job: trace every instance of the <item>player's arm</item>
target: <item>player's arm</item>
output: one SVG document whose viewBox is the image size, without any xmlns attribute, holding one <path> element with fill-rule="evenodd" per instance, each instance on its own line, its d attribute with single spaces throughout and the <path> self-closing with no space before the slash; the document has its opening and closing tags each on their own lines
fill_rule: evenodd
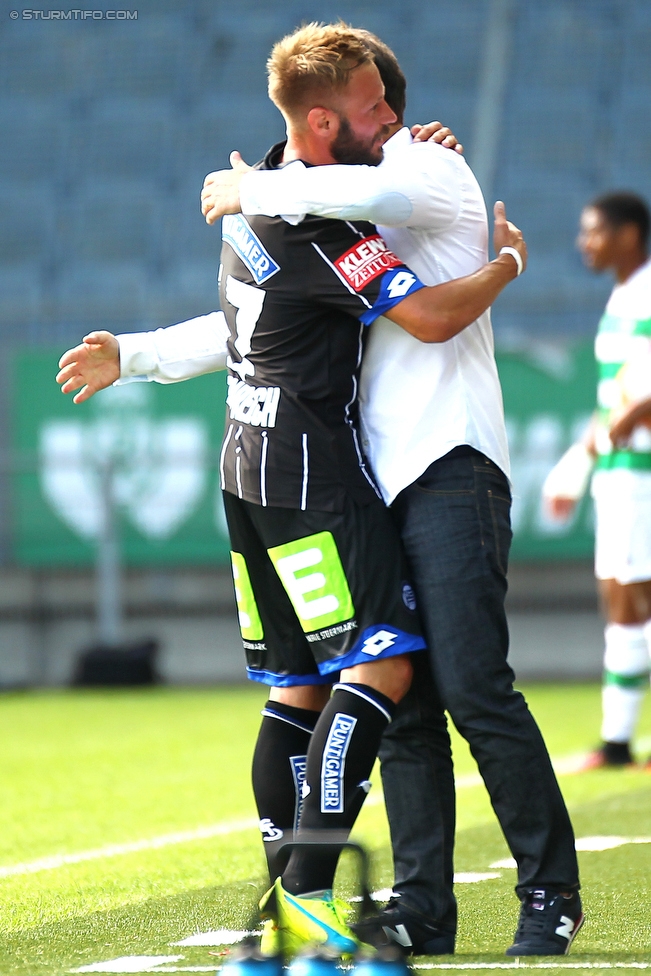
<svg viewBox="0 0 651 976">
<path fill-rule="evenodd" d="M 386 309 L 382 313 L 422 342 L 442 342 L 452 338 L 477 319 L 494 301 L 507 284 L 519 274 L 519 263 L 513 253 L 499 253 L 504 248 L 512 249 L 519 253 L 523 271 L 526 266 L 527 254 L 525 242 L 519 229 L 507 220 L 503 203 L 499 202 L 495 204 L 494 244 L 498 257 L 470 275 L 428 288 L 422 288 L 409 294 L 400 302 Z"/>
<path fill-rule="evenodd" d="M 568 521 L 586 492 L 592 472 L 596 455 L 595 439 L 596 433 L 596 417 L 593 417 L 583 436 L 566 451 L 548 474 L 542 487 L 543 506 L 547 515 L 555 521 L 562 522 Z"/>
<path fill-rule="evenodd" d="M 239 159 L 239 154 L 233 153 L 230 158 L 234 168 L 209 174 L 205 180 L 201 197 L 202 211 L 208 224 L 213 224 L 223 215 L 241 212 L 247 215 L 282 216 L 292 223 L 298 223 L 308 214 L 335 219 L 366 220 L 376 224 L 396 226 L 408 222 L 416 204 L 417 189 L 405 178 L 403 172 L 389 174 L 379 167 L 360 165 L 335 165 L 307 167 L 300 161 L 294 161 L 277 170 L 252 170 Z"/>
<path fill-rule="evenodd" d="M 59 362 L 60 369 L 56 379 L 65 394 L 79 390 L 74 399 L 74 403 L 82 403 L 99 391 L 117 382 L 139 379 L 152 380 L 161 383 L 173 383 L 225 368 L 228 330 L 222 311 L 207 314 L 167 328 L 153 331 L 115 336 L 105 331 L 92 332 L 80 344 L 64 353 Z"/>
<path fill-rule="evenodd" d="M 404 154 L 394 164 L 389 157 L 379 166 L 357 165 L 334 165 L 307 167 L 299 160 L 276 170 L 254 170 L 245 163 L 238 152 L 231 153 L 232 169 L 213 172 L 206 177 L 201 197 L 202 212 L 211 226 L 223 215 L 241 212 L 248 215 L 282 216 L 292 223 L 298 223 L 307 214 L 336 219 L 364 220 L 385 226 L 415 226 L 433 229 L 448 227 L 457 215 L 460 203 L 458 162 L 435 149 L 436 156 L 432 157 L 431 146 L 420 145 L 410 148 L 409 166 L 405 165 Z M 457 141 L 449 129 L 437 122 L 419 127 L 421 141 L 439 142 L 449 149 L 457 146 Z"/>
<path fill-rule="evenodd" d="M 618 415 L 611 425 L 608 434 L 614 446 L 620 447 L 626 444 L 636 426 L 651 423 L 651 397 L 645 397 L 634 402 Z"/>
</svg>

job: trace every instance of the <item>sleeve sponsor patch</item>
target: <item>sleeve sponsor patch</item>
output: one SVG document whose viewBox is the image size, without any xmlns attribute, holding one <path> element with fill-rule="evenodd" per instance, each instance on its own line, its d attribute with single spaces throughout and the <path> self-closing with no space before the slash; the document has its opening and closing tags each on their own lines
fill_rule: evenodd
<svg viewBox="0 0 651 976">
<path fill-rule="evenodd" d="M 273 259 L 243 216 L 239 214 L 223 216 L 222 225 L 222 239 L 229 244 L 248 269 L 258 286 L 280 270 L 279 266 Z"/>
<path fill-rule="evenodd" d="M 355 245 L 334 261 L 336 267 L 351 287 L 357 292 L 361 291 L 366 285 L 380 275 L 392 268 L 402 265 L 400 259 L 389 249 L 381 236 L 376 234 L 365 238 Z"/>
</svg>

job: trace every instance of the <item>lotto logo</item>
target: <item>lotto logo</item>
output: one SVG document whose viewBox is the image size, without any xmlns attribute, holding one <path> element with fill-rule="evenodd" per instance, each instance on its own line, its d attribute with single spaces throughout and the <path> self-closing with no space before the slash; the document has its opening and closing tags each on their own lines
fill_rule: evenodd
<svg viewBox="0 0 651 976">
<path fill-rule="evenodd" d="M 416 281 L 416 277 L 411 273 L 402 271 L 395 274 L 388 285 L 387 290 L 389 297 L 393 299 L 404 297 L 412 286 Z"/>
<path fill-rule="evenodd" d="M 398 635 L 384 630 L 380 630 L 371 637 L 367 638 L 362 644 L 361 651 L 372 656 L 377 656 L 385 650 L 393 645 Z"/>
<path fill-rule="evenodd" d="M 360 291 L 371 281 L 388 270 L 402 264 L 399 258 L 389 250 L 384 240 L 378 234 L 366 238 L 351 248 L 335 261 L 336 267 L 355 291 Z"/>
</svg>

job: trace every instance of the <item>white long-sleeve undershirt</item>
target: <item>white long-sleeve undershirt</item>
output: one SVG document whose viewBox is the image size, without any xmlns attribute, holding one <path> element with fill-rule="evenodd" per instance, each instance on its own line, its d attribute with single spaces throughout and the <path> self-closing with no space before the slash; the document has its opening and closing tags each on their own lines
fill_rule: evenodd
<svg viewBox="0 0 651 976">
<path fill-rule="evenodd" d="M 160 383 L 175 383 L 200 375 L 226 368 L 228 328 L 223 311 L 214 311 L 207 314 L 167 327 L 148 332 L 122 334 L 117 336 L 120 350 L 120 382 L 139 380 L 153 380 Z"/>
</svg>

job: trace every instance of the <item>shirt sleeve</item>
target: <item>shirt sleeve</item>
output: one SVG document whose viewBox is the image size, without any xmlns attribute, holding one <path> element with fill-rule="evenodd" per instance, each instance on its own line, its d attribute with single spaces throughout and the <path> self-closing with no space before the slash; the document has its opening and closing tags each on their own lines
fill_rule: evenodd
<svg viewBox="0 0 651 976">
<path fill-rule="evenodd" d="M 223 312 L 215 311 L 175 325 L 148 332 L 117 335 L 120 352 L 120 383 L 137 379 L 150 380 L 165 384 L 179 382 L 196 376 L 226 368 L 227 342 L 229 331 Z"/>
<path fill-rule="evenodd" d="M 255 170 L 243 177 L 240 188 L 242 213 L 281 216 L 293 223 L 299 222 L 306 214 L 348 220 L 364 220 L 390 227 L 408 226 L 442 231 L 451 225 L 458 215 L 461 203 L 461 184 L 464 161 L 452 151 L 430 143 L 412 143 L 397 153 L 391 155 L 378 167 L 358 165 L 335 165 L 308 167 L 298 160 L 278 170 Z"/>
<path fill-rule="evenodd" d="M 314 297 L 319 303 L 347 312 L 367 325 L 399 303 L 407 296 L 425 287 L 422 281 L 390 250 L 381 236 L 368 224 L 357 225 L 362 229 L 355 234 L 356 228 L 351 224 L 342 223 L 340 232 L 311 242 L 318 262 L 313 281 L 316 292 Z"/>
</svg>

